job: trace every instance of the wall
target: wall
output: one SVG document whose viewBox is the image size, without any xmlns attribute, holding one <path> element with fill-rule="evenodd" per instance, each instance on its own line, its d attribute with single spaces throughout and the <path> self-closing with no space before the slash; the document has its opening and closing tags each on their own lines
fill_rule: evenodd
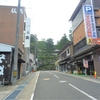
<svg viewBox="0 0 100 100">
<path fill-rule="evenodd" d="M 95 11 L 95 16 L 97 16 L 96 19 L 96 24 L 99 25 L 100 25 L 100 9 L 99 9 Z"/>
<path fill-rule="evenodd" d="M 16 11 L 17 7 L 9 6 L 0 6 L 0 42 L 6 44 L 13 45 L 14 46 L 15 45 L 15 41 L 16 27 L 17 13 L 17 9 Z M 20 33 L 19 38 L 19 47 L 23 52 L 23 37 L 24 23 L 24 11 L 25 13 L 24 8 L 22 8 L 22 11 L 20 13 L 20 27 L 19 25 L 20 29 L 19 35 Z"/>
<path fill-rule="evenodd" d="M 81 24 L 80 22 L 80 24 L 77 28 L 73 33 L 73 45 L 75 45 L 82 40 L 85 36 L 85 34 L 84 23 L 83 20 Z"/>
<path fill-rule="evenodd" d="M 98 8 L 100 7 L 100 0 L 92 0 L 94 4 L 94 9 L 95 7 Z"/>
<path fill-rule="evenodd" d="M 97 77 L 100 77 L 100 50 L 95 52 L 94 52 L 93 56 L 94 62 L 94 67 L 97 74 Z"/>
</svg>

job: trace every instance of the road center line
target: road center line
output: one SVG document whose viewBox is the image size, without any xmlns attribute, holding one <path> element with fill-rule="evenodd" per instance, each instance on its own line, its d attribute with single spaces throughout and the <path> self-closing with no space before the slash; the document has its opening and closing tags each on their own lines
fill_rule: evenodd
<svg viewBox="0 0 100 100">
<path fill-rule="evenodd" d="M 54 75 L 56 78 L 60 78 L 58 76 Z"/>
<path fill-rule="evenodd" d="M 70 86 L 82 93 L 87 96 L 93 100 L 97 100 L 97 99 L 83 91 L 74 86 L 75 85 L 69 84 Z"/>
</svg>

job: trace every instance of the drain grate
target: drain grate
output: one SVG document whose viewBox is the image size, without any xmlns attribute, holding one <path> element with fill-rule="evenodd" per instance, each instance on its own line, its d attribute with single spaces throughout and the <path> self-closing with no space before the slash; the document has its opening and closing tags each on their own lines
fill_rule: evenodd
<svg viewBox="0 0 100 100">
<path fill-rule="evenodd" d="M 26 86 L 18 86 L 17 89 L 22 89 Z"/>
<path fill-rule="evenodd" d="M 21 91 L 22 90 L 16 90 L 12 92 L 5 100 L 15 100 L 18 95 Z"/>
</svg>

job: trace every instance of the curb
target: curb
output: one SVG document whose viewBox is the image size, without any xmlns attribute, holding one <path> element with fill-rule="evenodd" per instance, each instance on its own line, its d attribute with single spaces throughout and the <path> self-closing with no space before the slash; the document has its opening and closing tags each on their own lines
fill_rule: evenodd
<svg viewBox="0 0 100 100">
<path fill-rule="evenodd" d="M 64 73 L 62 72 L 58 72 L 65 75 L 67 75 L 78 78 L 82 79 L 93 82 L 100 84 L 100 79 L 96 78 L 96 79 L 88 76 L 84 77 L 85 76 L 78 76 L 77 74 L 77 76 L 73 74 Z"/>
</svg>

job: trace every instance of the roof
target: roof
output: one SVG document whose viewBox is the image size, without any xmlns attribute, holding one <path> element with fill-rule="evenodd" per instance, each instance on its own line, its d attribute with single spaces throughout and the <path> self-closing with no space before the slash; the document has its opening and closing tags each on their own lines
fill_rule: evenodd
<svg viewBox="0 0 100 100">
<path fill-rule="evenodd" d="M 13 48 L 15 47 L 7 44 L 0 43 L 0 52 L 11 52 L 12 48 Z"/>
<path fill-rule="evenodd" d="M 73 20 L 79 11 L 83 4 L 83 2 L 84 4 L 86 0 L 80 0 L 80 1 L 73 13 L 69 20 L 69 21 L 73 21 Z"/>
<path fill-rule="evenodd" d="M 59 54 L 63 52 L 67 47 L 73 43 L 74 42 L 70 41 L 57 53 Z"/>
</svg>

